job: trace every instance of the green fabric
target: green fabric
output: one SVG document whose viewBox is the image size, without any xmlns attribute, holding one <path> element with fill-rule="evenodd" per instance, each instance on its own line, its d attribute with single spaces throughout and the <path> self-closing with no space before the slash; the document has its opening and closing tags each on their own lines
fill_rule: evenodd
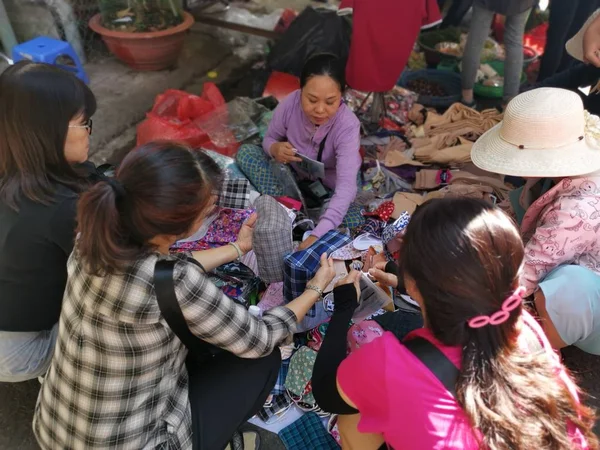
<svg viewBox="0 0 600 450">
<path fill-rule="evenodd" d="M 514 190 L 509 193 L 509 199 L 516 218 L 518 224 L 521 225 L 523 219 L 526 212 L 526 208 L 525 210 L 520 203 L 520 199 L 523 193 L 525 186 L 522 186 Z M 549 179 L 542 179 L 538 184 L 538 186 L 541 182 L 541 191 L 536 197 L 531 199 L 531 204 L 535 201 L 548 191 L 554 186 L 553 180 Z"/>
</svg>

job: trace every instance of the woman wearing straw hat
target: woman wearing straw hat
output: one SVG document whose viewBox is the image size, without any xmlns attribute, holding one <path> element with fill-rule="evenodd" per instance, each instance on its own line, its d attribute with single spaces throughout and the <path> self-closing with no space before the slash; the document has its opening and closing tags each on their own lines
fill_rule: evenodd
<svg viewBox="0 0 600 450">
<path fill-rule="evenodd" d="M 555 348 L 574 345 L 587 352 L 600 355 L 600 118 L 584 111 L 581 98 L 573 92 L 554 88 L 540 88 L 521 94 L 509 103 L 503 121 L 480 138 L 473 147 L 471 156 L 475 165 L 487 171 L 526 178 L 525 186 L 511 195 L 511 204 L 526 244 L 525 264 L 522 281 L 527 290 L 527 296 L 534 294 L 535 303 L 548 337 Z"/>
<path fill-rule="evenodd" d="M 533 88 L 546 87 L 558 87 L 571 90 L 577 93 L 582 97 L 585 109 L 594 114 L 600 114 L 600 61 L 600 8 L 595 13 L 591 15 L 579 32 L 567 42 L 566 48 L 568 53 L 579 62 L 570 68 L 554 75 L 537 84 Z M 587 96 L 578 88 L 593 86 L 590 92 Z"/>
</svg>

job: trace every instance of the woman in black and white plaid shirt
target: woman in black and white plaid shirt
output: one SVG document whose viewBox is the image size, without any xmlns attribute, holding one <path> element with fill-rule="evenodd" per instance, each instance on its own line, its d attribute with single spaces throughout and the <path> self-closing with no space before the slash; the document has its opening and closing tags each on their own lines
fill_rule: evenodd
<svg viewBox="0 0 600 450">
<path fill-rule="evenodd" d="M 221 450 L 238 427 L 259 410 L 275 382 L 280 362 L 277 346 L 288 337 L 334 276 L 332 261 L 322 257 L 322 266 L 305 293 L 286 306 L 270 310 L 261 318 L 254 317 L 211 284 L 202 269 L 185 256 L 169 256 L 169 248 L 174 242 L 194 232 L 213 207 L 215 200 L 215 165 L 208 156 L 171 143 L 157 143 L 144 146 L 130 153 L 123 162 L 114 180 L 99 183 L 81 198 L 78 211 L 79 237 L 68 263 L 68 279 L 59 326 L 58 340 L 55 355 L 40 392 L 34 419 L 34 430 L 41 449 L 192 449 Z M 175 259 L 173 279 L 177 300 L 190 331 L 202 340 L 226 351 L 211 358 L 189 376 L 185 363 L 188 351 L 167 324 L 157 303 L 154 281 L 154 271 L 157 260 Z M 254 216 L 243 226 L 236 243 L 193 255 L 207 271 L 233 260 L 251 249 Z"/>
</svg>

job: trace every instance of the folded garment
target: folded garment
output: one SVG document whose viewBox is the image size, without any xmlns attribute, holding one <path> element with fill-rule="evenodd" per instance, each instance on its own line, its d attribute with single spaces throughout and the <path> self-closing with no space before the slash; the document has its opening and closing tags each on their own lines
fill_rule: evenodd
<svg viewBox="0 0 600 450">
<path fill-rule="evenodd" d="M 414 189 L 419 190 L 430 190 L 450 183 L 455 174 L 460 171 L 457 171 L 442 169 L 437 170 L 433 169 L 425 169 L 417 173 L 416 180 L 414 184 Z"/>
<path fill-rule="evenodd" d="M 419 205 L 420 206 L 425 200 L 424 196 L 416 193 L 398 192 L 393 196 L 393 201 L 395 206 L 394 211 L 391 218 L 398 219 L 403 212 L 407 212 L 411 216 Z"/>
<path fill-rule="evenodd" d="M 304 450 L 308 449 L 331 450 L 337 450 L 340 448 L 334 438 L 326 430 L 319 416 L 313 412 L 308 412 L 297 421 L 282 430 L 279 435 L 287 450 Z"/>
</svg>

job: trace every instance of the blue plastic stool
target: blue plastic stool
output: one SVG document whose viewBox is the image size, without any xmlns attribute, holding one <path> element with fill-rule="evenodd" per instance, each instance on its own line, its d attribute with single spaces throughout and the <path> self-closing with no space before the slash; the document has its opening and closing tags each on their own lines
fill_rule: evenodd
<svg viewBox="0 0 600 450">
<path fill-rule="evenodd" d="M 83 68 L 79 58 L 70 44 L 64 41 L 42 36 L 18 45 L 13 48 L 13 59 L 15 63 L 22 60 L 29 60 L 37 62 L 51 64 L 73 73 L 85 83 L 89 83 L 89 79 Z M 61 64 L 57 64 L 57 59 L 61 56 L 68 56 L 73 60 L 75 67 Z"/>
</svg>

